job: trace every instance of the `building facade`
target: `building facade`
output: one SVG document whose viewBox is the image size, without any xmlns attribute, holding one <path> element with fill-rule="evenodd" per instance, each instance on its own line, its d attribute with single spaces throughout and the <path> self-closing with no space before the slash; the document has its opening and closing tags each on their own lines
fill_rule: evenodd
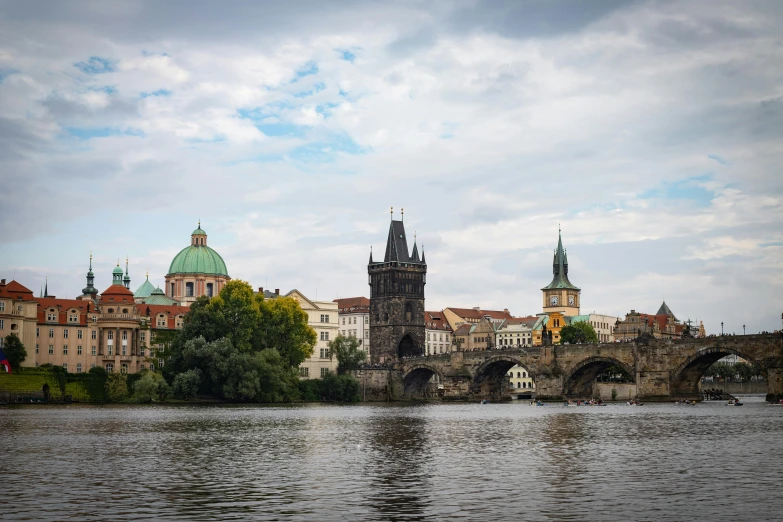
<svg viewBox="0 0 783 522">
<path fill-rule="evenodd" d="M 455 330 L 466 323 L 475 324 L 487 319 L 499 326 L 503 321 L 513 318 L 508 309 L 502 311 L 494 310 L 484 310 L 479 307 L 469 308 L 460 308 L 448 307 L 443 310 L 444 316 L 451 326 L 452 330 Z"/>
<path fill-rule="evenodd" d="M 339 318 L 339 334 L 348 337 L 358 338 L 360 347 L 367 354 L 369 362 L 370 356 L 370 324 L 369 320 L 370 308 L 370 300 L 365 297 L 354 297 L 333 300 L 337 303 Z"/>
<path fill-rule="evenodd" d="M 424 312 L 424 291 L 427 268 L 423 252 L 420 259 L 417 245 L 414 240 L 413 253 L 409 254 L 403 221 L 391 220 L 383 262 L 374 262 L 371 253 L 368 265 L 368 274 L 370 289 L 370 329 L 371 363 L 381 363 L 403 357 L 423 355 L 425 351 L 426 335 Z"/>
<path fill-rule="evenodd" d="M 425 355 L 431 355 L 440 354 L 455 351 L 457 346 L 453 338 L 453 333 L 450 324 L 446 321 L 443 312 L 425 312 L 425 330 L 426 340 Z"/>
<path fill-rule="evenodd" d="M 632 310 L 626 315 L 625 319 L 616 323 L 614 334 L 615 340 L 621 341 L 634 339 L 638 337 L 648 335 L 658 338 L 680 338 L 683 332 L 684 326 L 674 315 L 668 306 L 664 301 L 656 314 L 652 314 L 640 313 Z"/>
<path fill-rule="evenodd" d="M 338 322 L 339 314 L 338 303 L 331 301 L 319 301 L 311 300 L 295 288 L 283 297 L 294 299 L 308 315 L 308 325 L 315 330 L 317 341 L 312 356 L 301 364 L 299 368 L 300 378 L 319 378 L 332 373 L 336 373 L 338 365 L 337 360 L 331 358 L 328 343 L 337 337 L 340 328 Z"/>
<path fill-rule="evenodd" d="M 513 318 L 503 321 L 496 333 L 496 341 L 498 349 L 521 348 L 533 346 L 533 328 L 538 321 L 538 317 L 525 317 L 523 318 Z"/>
<path fill-rule="evenodd" d="M 553 279 L 546 287 L 542 288 L 543 304 L 543 313 L 548 314 L 556 312 L 566 316 L 576 316 L 580 315 L 581 298 L 581 290 L 570 282 L 568 275 L 568 266 L 567 253 L 563 247 L 561 234 L 559 232 L 558 244 L 554 254 L 553 263 Z"/>
<path fill-rule="evenodd" d="M 622 320 L 619 317 L 593 313 L 588 315 L 582 315 L 571 317 L 569 324 L 572 324 L 576 322 L 585 322 L 590 324 L 596 332 L 598 338 L 598 342 L 603 343 L 607 343 L 614 342 L 615 339 L 614 334 L 617 322 Z"/>
<path fill-rule="evenodd" d="M 212 297 L 217 295 L 223 287 L 230 279 L 226 266 L 221 256 L 207 244 L 207 234 L 200 226 L 200 221 L 198 228 L 192 232 L 190 245 L 181 250 L 173 259 L 165 279 L 165 295 L 181 305 L 188 306 L 200 296 Z"/>
</svg>

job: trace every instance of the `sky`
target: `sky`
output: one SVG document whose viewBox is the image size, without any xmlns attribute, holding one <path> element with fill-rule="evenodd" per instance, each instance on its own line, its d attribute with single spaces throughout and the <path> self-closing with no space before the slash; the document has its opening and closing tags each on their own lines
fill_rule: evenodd
<svg viewBox="0 0 783 522">
<path fill-rule="evenodd" d="M 109 287 L 113 267 L 128 256 L 133 290 L 148 277 L 161 286 L 170 263 L 200 221 L 233 278 L 285 292 L 295 287 L 311 298 L 323 300 L 369 294 L 366 269 L 371 247 L 382 257 L 392 208 L 398 220 L 402 207 L 409 241 L 416 237 L 428 263 L 426 308 L 462 307 L 507 308 L 516 316 L 540 313 L 560 227 L 568 254 L 570 280 L 582 289 L 582 311 L 623 316 L 632 309 L 653 314 L 664 299 L 680 320 L 703 321 L 708 333 L 755 331 L 780 329 L 783 300 L 783 3 L 774 1 L 436 1 L 128 1 L 0 2 L 0 278 L 15 279 L 37 292 L 46 279 L 50 295 L 74 298 L 83 289 L 91 252 L 98 290 Z"/>
</svg>

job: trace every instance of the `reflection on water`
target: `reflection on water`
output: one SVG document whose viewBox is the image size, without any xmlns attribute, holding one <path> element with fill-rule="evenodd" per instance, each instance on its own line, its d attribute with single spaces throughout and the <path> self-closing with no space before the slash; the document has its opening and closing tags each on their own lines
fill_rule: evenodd
<svg viewBox="0 0 783 522">
<path fill-rule="evenodd" d="M 776 489 L 783 481 L 783 408 L 770 407 L 759 401 L 748 400 L 742 409 L 707 403 L 692 407 L 662 405 L 565 408 L 558 405 L 531 407 L 526 402 L 507 404 L 311 406 L 270 407 L 248 406 L 126 406 L 0 407 L 0 468 L 3 473 L 3 519 L 78 519 L 256 520 L 271 519 L 318 520 L 413 520 L 426 518 L 449 520 L 776 520 L 783 511 L 783 498 Z"/>
</svg>

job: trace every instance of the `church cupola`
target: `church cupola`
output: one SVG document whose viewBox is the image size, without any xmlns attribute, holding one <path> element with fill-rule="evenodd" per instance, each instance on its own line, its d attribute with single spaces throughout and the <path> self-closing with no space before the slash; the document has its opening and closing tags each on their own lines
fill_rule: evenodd
<svg viewBox="0 0 783 522">
<path fill-rule="evenodd" d="M 92 254 L 90 254 L 89 268 L 86 279 L 87 284 L 83 291 L 83 295 L 88 296 L 92 296 L 93 298 L 97 295 L 98 291 L 94 286 L 94 274 L 92 268 Z"/>
<path fill-rule="evenodd" d="M 559 229 L 558 234 L 558 242 L 553 259 L 553 279 L 546 287 L 542 288 L 545 311 L 560 311 L 570 315 L 578 315 L 580 306 L 581 290 L 570 282 L 568 275 L 568 263 L 566 251 L 563 246 L 562 239 L 562 235 Z"/>
<path fill-rule="evenodd" d="M 191 246 L 207 246 L 207 235 L 205 231 L 200 227 L 200 220 L 198 223 L 198 228 L 193 231 L 191 235 Z"/>
<path fill-rule="evenodd" d="M 118 260 L 116 268 L 112 272 L 112 285 L 118 285 L 123 286 L 123 271 L 120 265 Z"/>
<path fill-rule="evenodd" d="M 125 274 L 123 280 L 123 285 L 127 288 L 129 289 L 131 280 L 129 276 L 128 265 L 128 259 L 126 256 L 126 263 Z"/>
</svg>

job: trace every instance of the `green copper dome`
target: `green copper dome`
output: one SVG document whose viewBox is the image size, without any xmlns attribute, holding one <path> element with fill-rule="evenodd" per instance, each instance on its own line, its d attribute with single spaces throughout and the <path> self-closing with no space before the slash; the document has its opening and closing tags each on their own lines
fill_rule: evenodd
<svg viewBox="0 0 783 522">
<path fill-rule="evenodd" d="M 193 231 L 191 235 L 206 235 L 206 232 L 202 229 L 200 228 L 200 224 L 199 227 Z"/>
<path fill-rule="evenodd" d="M 154 289 L 150 296 L 144 299 L 144 304 L 153 305 L 171 305 L 175 303 L 175 301 L 164 294 L 163 290 L 159 288 Z"/>
<path fill-rule="evenodd" d="M 220 275 L 228 277 L 227 268 L 221 256 L 215 251 L 206 245 L 202 246 L 191 245 L 185 248 L 176 255 L 171 264 L 168 275 L 179 274 L 201 274 Z"/>
<path fill-rule="evenodd" d="M 138 288 L 134 294 L 134 298 L 144 298 L 148 297 L 152 294 L 155 289 L 155 287 L 149 282 L 148 277 L 143 284 Z"/>
<path fill-rule="evenodd" d="M 112 272 L 113 275 L 118 275 L 122 276 L 124 272 L 123 272 L 122 268 L 118 265 Z"/>
</svg>

